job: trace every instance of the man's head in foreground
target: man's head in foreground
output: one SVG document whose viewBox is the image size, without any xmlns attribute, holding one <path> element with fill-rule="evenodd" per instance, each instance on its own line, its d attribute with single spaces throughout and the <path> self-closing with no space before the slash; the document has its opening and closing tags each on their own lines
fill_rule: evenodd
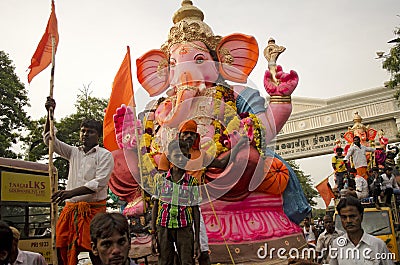
<svg viewBox="0 0 400 265">
<path fill-rule="evenodd" d="M 5 222 L 1 221 L 0 222 L 0 263 L 1 265 L 6 264 L 8 264 L 10 257 L 12 249 L 13 235 L 13 234 L 10 228 Z"/>
<path fill-rule="evenodd" d="M 345 229 L 347 233 L 353 233 L 358 232 L 362 229 L 361 225 L 363 218 L 363 214 L 364 210 L 359 200 L 351 196 L 347 196 L 349 197 L 341 198 L 337 206 L 337 211 L 341 219 L 342 225 L 344 229 Z"/>
<path fill-rule="evenodd" d="M 128 222 L 125 216 L 119 213 L 99 213 L 95 215 L 90 224 L 90 230 L 92 251 L 95 256 L 98 256 L 104 265 L 128 265 L 129 261 L 128 256 L 130 248 L 130 235 Z"/>
</svg>

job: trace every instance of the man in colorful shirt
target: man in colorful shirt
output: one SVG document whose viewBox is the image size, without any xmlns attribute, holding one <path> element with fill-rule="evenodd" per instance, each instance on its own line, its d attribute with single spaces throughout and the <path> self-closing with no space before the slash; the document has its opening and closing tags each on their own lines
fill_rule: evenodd
<svg viewBox="0 0 400 265">
<path fill-rule="evenodd" d="M 179 146 L 179 140 L 173 140 L 168 146 L 168 153 L 167 157 L 173 165 L 169 171 L 161 175 L 156 181 L 156 190 L 153 196 L 154 204 L 152 211 L 152 235 L 158 237 L 153 241 L 153 247 L 156 248 L 154 244 L 157 241 L 159 254 L 158 261 L 158 265 L 173 265 L 174 261 L 174 251 L 177 250 L 178 263 L 184 265 L 190 265 L 194 264 L 194 258 L 198 257 L 200 253 L 199 234 L 200 218 L 199 205 L 201 200 L 199 195 L 198 182 L 194 177 L 185 172 L 185 166 L 189 158 L 189 151 L 187 146 Z"/>
<path fill-rule="evenodd" d="M 185 166 L 186 172 L 197 179 L 200 185 L 204 184 L 202 178 L 206 167 L 223 168 L 227 166 L 232 157 L 233 160 L 237 153 L 243 145 L 249 142 L 248 137 L 241 137 L 237 144 L 228 153 L 228 154 L 222 157 L 216 157 L 214 158 L 207 154 L 204 150 L 200 150 L 200 135 L 197 131 L 197 123 L 193 120 L 186 120 L 180 124 L 178 137 L 180 145 L 186 145 L 189 149 L 190 158 Z M 209 253 L 208 239 L 204 222 L 202 215 L 200 214 L 200 243 L 201 253 L 199 259 L 199 265 L 211 265 Z M 165 153 L 162 153 L 158 167 L 158 171 L 167 171 L 173 166 L 168 160 Z M 201 213 L 201 209 L 199 207 L 200 213 Z"/>
</svg>

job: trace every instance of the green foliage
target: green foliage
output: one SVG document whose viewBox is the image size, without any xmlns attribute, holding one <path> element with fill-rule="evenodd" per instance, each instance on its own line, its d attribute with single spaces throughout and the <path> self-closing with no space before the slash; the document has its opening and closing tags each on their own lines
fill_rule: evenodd
<svg viewBox="0 0 400 265">
<path fill-rule="evenodd" d="M 91 96 L 90 85 L 86 85 L 88 86 L 83 85 L 83 89 L 80 89 L 80 93 L 77 97 L 77 102 L 75 106 L 77 110 L 76 114 L 78 119 L 84 120 L 85 119 L 93 119 L 103 121 L 105 112 L 104 112 L 107 106 L 108 100 L 94 97 Z"/>
<path fill-rule="evenodd" d="M 31 121 L 28 125 L 28 129 L 30 133 L 25 137 L 21 138 L 26 144 L 26 149 L 25 160 L 31 161 L 35 161 L 42 160 L 48 153 L 47 147 L 45 145 L 43 141 L 42 133 L 44 129 L 45 120 L 44 116 L 38 120 L 35 120 Z"/>
<path fill-rule="evenodd" d="M 397 41 L 393 47 L 391 48 L 390 53 L 383 62 L 383 69 L 387 70 L 390 73 L 391 77 L 389 81 L 387 82 L 387 86 L 392 89 L 396 89 L 395 98 L 399 100 L 400 94 L 400 41 Z M 396 27 L 395 31 L 394 29 L 394 34 L 398 37 L 397 40 L 400 40 L 400 28 Z"/>
<path fill-rule="evenodd" d="M 305 175 L 303 171 L 300 170 L 299 165 L 294 162 L 296 161 L 291 160 L 286 162 L 288 162 L 288 163 L 292 168 L 295 172 L 297 176 L 302 187 L 302 189 L 308 202 L 311 206 L 315 206 L 317 204 L 313 199 L 317 197 L 318 196 L 318 192 L 313 188 L 313 184 L 310 175 Z"/>
<path fill-rule="evenodd" d="M 318 208 L 320 209 L 313 208 L 312 211 L 312 217 L 313 215 L 314 219 L 317 219 L 321 217 L 322 218 L 327 214 L 326 209 Z"/>
<path fill-rule="evenodd" d="M 21 154 L 17 153 L 11 149 L 12 145 L 19 143 L 23 133 L 29 124 L 29 118 L 23 107 L 29 106 L 27 92 L 23 83 L 21 83 L 18 77 L 15 73 L 15 67 L 13 66 L 8 54 L 3 51 L 0 51 L 0 101 L 1 105 L 0 112 L 0 157 L 15 158 L 21 158 Z"/>
</svg>

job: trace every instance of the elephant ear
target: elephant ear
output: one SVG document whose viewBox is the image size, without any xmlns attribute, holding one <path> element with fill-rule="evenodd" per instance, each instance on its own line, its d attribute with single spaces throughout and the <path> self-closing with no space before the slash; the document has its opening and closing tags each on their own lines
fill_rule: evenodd
<svg viewBox="0 0 400 265">
<path fill-rule="evenodd" d="M 223 38 L 219 44 L 216 51 L 217 51 L 218 59 L 220 63 L 219 69 L 221 74 L 225 79 L 236 82 L 242 83 L 246 83 L 249 75 L 254 68 L 257 62 L 259 54 L 258 43 L 254 37 L 242 34 L 233 34 Z"/>
<path fill-rule="evenodd" d="M 343 136 L 343 137 L 348 143 L 352 143 L 353 142 L 354 134 L 352 131 L 347 131 Z"/>
<path fill-rule="evenodd" d="M 168 61 L 166 55 L 160 50 L 151 50 L 136 60 L 137 70 L 137 76 L 138 80 L 151 97 L 156 96 L 164 92 L 169 85 L 169 74 Z"/>
</svg>

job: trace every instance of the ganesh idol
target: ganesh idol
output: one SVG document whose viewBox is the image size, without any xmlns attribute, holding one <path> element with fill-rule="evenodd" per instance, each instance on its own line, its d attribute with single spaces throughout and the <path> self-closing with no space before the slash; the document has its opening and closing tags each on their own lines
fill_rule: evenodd
<svg viewBox="0 0 400 265">
<path fill-rule="evenodd" d="M 205 224 L 211 252 L 211 259 L 213 263 L 261 262 L 262 252 L 266 244 L 271 248 L 300 249 L 306 245 L 299 224 L 311 210 L 295 174 L 288 164 L 268 147 L 288 119 L 292 110 L 291 95 L 298 83 L 298 76 L 295 71 L 283 72 L 282 67 L 276 64 L 277 58 L 286 49 L 276 44 L 274 39 L 270 39 L 264 51 L 264 55 L 268 61 L 268 68 L 263 79 L 264 87 L 269 95 L 269 104 L 265 107 L 265 100 L 260 94 L 258 90 L 246 85 L 250 74 L 256 65 L 259 55 L 258 43 L 254 37 L 237 33 L 222 37 L 214 34 L 210 27 L 204 22 L 204 13 L 187 0 L 183 0 L 181 7 L 173 14 L 173 24 L 166 41 L 159 49 L 151 50 L 137 59 L 137 79 L 154 100 L 155 104 L 149 107 L 143 122 L 141 140 L 137 143 L 141 153 L 140 170 L 137 170 L 137 164 L 129 162 L 130 172 L 134 175 L 130 182 L 136 181 L 145 189 L 152 185 L 153 177 L 156 172 L 162 153 L 166 151 L 169 142 L 177 137 L 180 124 L 193 119 L 197 125 L 197 132 L 199 139 L 198 148 L 209 157 L 220 158 L 229 155 L 242 136 L 248 137 L 249 144 L 243 146 L 236 154 L 229 157 L 229 163 L 222 169 L 202 164 L 197 168 L 190 170 L 201 170 L 203 175 L 200 181 L 202 200 L 201 209 Z M 128 183 L 117 171 L 112 177 L 110 188 L 118 195 L 131 192 L 121 188 L 122 182 L 137 188 L 136 184 Z M 128 196 L 130 201 L 136 198 Z M 146 192 L 151 193 L 150 188 Z"/>
</svg>

